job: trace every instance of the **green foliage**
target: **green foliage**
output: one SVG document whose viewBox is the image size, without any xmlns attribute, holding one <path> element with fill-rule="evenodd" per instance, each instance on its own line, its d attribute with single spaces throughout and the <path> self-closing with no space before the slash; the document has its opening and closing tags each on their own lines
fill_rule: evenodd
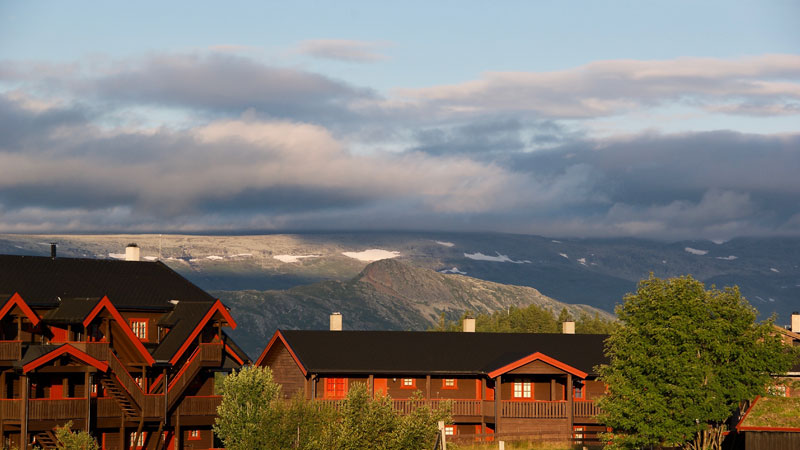
<svg viewBox="0 0 800 450">
<path fill-rule="evenodd" d="M 279 397 L 280 386 L 274 382 L 271 369 L 262 367 L 244 366 L 241 370 L 233 372 L 224 379 L 221 388 L 223 399 L 217 410 L 218 417 L 213 430 L 229 450 L 262 449 L 274 448 L 268 446 L 264 438 L 265 431 L 274 428 L 279 419 L 278 412 L 275 406 L 275 400 Z"/>
<path fill-rule="evenodd" d="M 524 308 L 511 307 L 506 310 L 496 312 L 489 314 L 477 314 L 476 319 L 476 332 L 529 333 L 561 333 L 561 323 L 573 319 L 565 307 L 557 316 L 549 310 L 535 305 L 530 305 Z M 597 313 L 593 317 L 583 313 L 576 321 L 576 332 L 586 334 L 609 334 L 615 326 L 615 321 L 602 319 Z M 461 324 L 464 318 L 472 315 L 465 312 L 458 321 L 448 321 L 442 313 L 436 326 L 429 331 L 462 331 Z"/>
<path fill-rule="evenodd" d="M 621 324 L 615 328 L 607 342 L 610 364 L 599 368 L 601 378 L 608 384 L 608 394 L 600 401 L 601 421 L 615 430 L 611 438 L 614 448 L 638 448 L 660 445 L 673 445 L 696 449 L 719 448 L 725 422 L 742 402 L 763 393 L 773 374 L 787 372 L 798 353 L 785 347 L 773 330 L 772 321 L 756 322 L 756 312 L 740 294 L 737 287 L 706 290 L 703 284 L 689 276 L 664 280 L 651 276 L 646 280 L 641 281 L 635 294 L 629 294 L 616 311 Z"/>
<path fill-rule="evenodd" d="M 62 450 L 99 450 L 99 446 L 96 440 L 88 433 L 84 431 L 71 431 L 72 422 L 71 421 L 60 427 L 56 427 L 55 431 L 57 443 L 57 449 Z"/>
<path fill-rule="evenodd" d="M 348 394 L 338 410 L 323 402 L 305 402 L 301 396 L 289 401 L 283 400 L 280 395 L 280 387 L 274 382 L 269 368 L 253 367 L 245 367 L 225 378 L 222 384 L 223 401 L 218 410 L 218 417 L 214 430 L 228 449 L 274 450 L 291 448 L 310 450 L 360 449 L 367 448 L 386 450 L 427 449 L 436 437 L 438 420 L 449 420 L 450 410 L 449 405 L 434 410 L 422 405 L 408 415 L 400 416 L 394 409 L 390 397 L 371 398 L 364 384 L 355 384 L 350 387 Z"/>
<path fill-rule="evenodd" d="M 450 405 L 435 410 L 423 405 L 421 393 L 417 393 L 412 399 L 420 401 L 420 405 L 412 413 L 402 416 L 393 409 L 391 398 L 387 395 L 372 400 L 365 385 L 359 383 L 352 386 L 341 409 L 341 414 L 334 429 L 332 446 L 326 448 L 334 449 L 355 450 L 366 448 L 381 450 L 420 450 L 429 448 L 434 441 L 438 430 L 438 420 L 450 421 Z"/>
</svg>

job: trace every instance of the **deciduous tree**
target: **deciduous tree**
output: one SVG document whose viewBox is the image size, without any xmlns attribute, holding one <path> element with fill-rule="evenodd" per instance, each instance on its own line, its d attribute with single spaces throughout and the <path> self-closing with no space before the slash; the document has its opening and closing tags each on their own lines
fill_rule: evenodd
<svg viewBox="0 0 800 450">
<path fill-rule="evenodd" d="M 738 288 L 706 289 L 702 283 L 689 276 L 669 279 L 651 277 L 639 283 L 637 293 L 628 295 L 616 311 L 621 323 L 606 342 L 610 363 L 599 368 L 601 377 L 608 385 L 608 393 L 600 402 L 602 422 L 614 429 L 610 437 L 613 448 L 644 448 L 660 445 L 676 445 L 688 449 L 716 449 L 720 447 L 726 420 L 735 412 L 742 402 L 763 393 L 772 380 L 770 375 L 787 371 L 798 354 L 784 346 L 774 331 L 771 320 L 757 322 L 757 312 L 740 294 Z"/>
</svg>

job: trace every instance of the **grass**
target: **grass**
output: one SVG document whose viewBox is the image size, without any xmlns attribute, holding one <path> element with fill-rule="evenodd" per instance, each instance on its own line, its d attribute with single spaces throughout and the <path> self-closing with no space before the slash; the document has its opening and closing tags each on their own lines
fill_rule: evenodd
<svg viewBox="0 0 800 450">
<path fill-rule="evenodd" d="M 570 443 L 558 442 L 542 442 L 520 441 L 505 441 L 505 450 L 581 450 L 585 445 L 575 445 Z M 447 444 L 448 450 L 495 450 L 499 447 L 497 442 L 488 442 L 484 443 L 462 444 L 458 445 L 450 443 Z M 587 448 L 601 448 L 599 447 L 587 446 Z"/>
<path fill-rule="evenodd" d="M 800 398 L 780 397 L 762 397 L 754 405 L 742 425 L 749 427 L 795 428 L 800 428 Z"/>
</svg>

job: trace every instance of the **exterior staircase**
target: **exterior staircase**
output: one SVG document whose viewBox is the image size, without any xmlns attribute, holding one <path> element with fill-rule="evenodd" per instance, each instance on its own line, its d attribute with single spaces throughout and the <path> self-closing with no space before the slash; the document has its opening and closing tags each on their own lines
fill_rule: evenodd
<svg viewBox="0 0 800 450">
<path fill-rule="evenodd" d="M 57 449 L 57 440 L 54 431 L 44 431 L 36 434 L 35 439 L 38 446 L 45 450 Z"/>
<path fill-rule="evenodd" d="M 106 376 L 101 378 L 101 383 L 105 391 L 116 400 L 127 418 L 134 418 L 139 415 L 139 411 L 134 403 L 116 383 Z"/>
</svg>

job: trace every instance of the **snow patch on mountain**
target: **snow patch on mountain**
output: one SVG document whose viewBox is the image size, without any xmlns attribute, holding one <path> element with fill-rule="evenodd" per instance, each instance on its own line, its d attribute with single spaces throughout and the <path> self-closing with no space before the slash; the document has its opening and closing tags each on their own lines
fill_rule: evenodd
<svg viewBox="0 0 800 450">
<path fill-rule="evenodd" d="M 695 249 L 690 247 L 685 247 L 685 251 L 691 254 L 698 255 L 706 255 L 708 252 L 708 250 Z"/>
<path fill-rule="evenodd" d="M 461 271 L 456 267 L 455 266 L 449 269 L 444 269 L 439 271 L 440 273 L 451 274 L 458 274 L 465 275 L 468 273 L 466 272 Z"/>
<path fill-rule="evenodd" d="M 455 246 L 455 244 L 451 242 L 441 241 L 435 241 L 435 243 L 446 247 L 451 247 Z"/>
<path fill-rule="evenodd" d="M 497 256 L 484 255 L 480 252 L 470 254 L 468 253 L 464 253 L 465 257 L 470 259 L 482 261 L 499 262 L 508 262 L 516 264 L 528 263 L 529 264 L 532 262 L 528 260 L 521 260 L 517 261 L 513 260 L 506 255 L 500 254 L 499 252 L 495 252 Z"/>
<path fill-rule="evenodd" d="M 282 255 L 274 255 L 273 258 L 285 263 L 295 263 L 300 262 L 301 259 L 310 258 L 314 258 L 322 255 L 290 255 L 284 254 Z"/>
<path fill-rule="evenodd" d="M 399 251 L 392 251 L 380 249 L 370 249 L 360 252 L 342 252 L 342 254 L 348 257 L 360 260 L 361 261 L 371 262 L 384 259 L 388 259 L 395 258 L 401 255 Z"/>
<path fill-rule="evenodd" d="M 738 257 L 733 255 L 728 255 L 730 256 L 720 257 L 716 257 L 716 259 L 730 261 L 738 259 Z"/>
</svg>

